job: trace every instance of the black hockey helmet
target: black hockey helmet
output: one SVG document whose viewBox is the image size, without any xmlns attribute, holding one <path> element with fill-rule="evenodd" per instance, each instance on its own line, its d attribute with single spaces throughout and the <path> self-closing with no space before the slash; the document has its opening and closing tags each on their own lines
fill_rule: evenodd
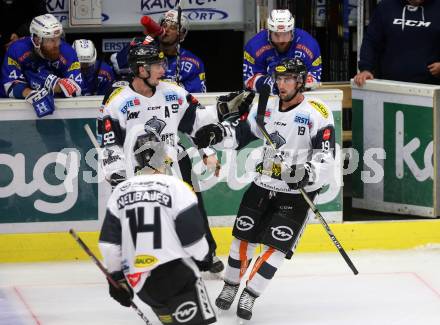
<svg viewBox="0 0 440 325">
<path fill-rule="evenodd" d="M 148 132 L 139 136 L 136 141 L 134 148 L 134 154 L 136 161 L 141 169 L 148 167 L 154 170 L 163 172 L 167 165 L 171 165 L 170 159 L 167 155 L 166 145 L 162 140 L 161 142 L 160 136 L 155 130 L 151 129 L 146 131 Z"/>
<path fill-rule="evenodd" d="M 131 41 L 128 56 L 128 63 L 131 71 L 136 75 L 138 74 L 138 66 L 144 66 L 148 71 L 150 65 L 156 63 L 167 62 L 164 54 L 160 49 L 157 43 L 150 36 L 146 36 L 148 37 L 135 38 Z"/>
<path fill-rule="evenodd" d="M 304 88 L 306 82 L 307 74 L 308 73 L 307 68 L 302 60 L 298 58 L 284 58 L 275 66 L 273 75 L 273 79 L 276 80 L 277 77 L 283 75 L 296 75 L 297 81 L 302 83 L 302 88 Z"/>
</svg>

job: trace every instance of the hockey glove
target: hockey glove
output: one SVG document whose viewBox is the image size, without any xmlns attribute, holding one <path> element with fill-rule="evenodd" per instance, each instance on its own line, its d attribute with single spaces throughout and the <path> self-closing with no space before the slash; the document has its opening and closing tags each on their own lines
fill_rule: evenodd
<svg viewBox="0 0 440 325">
<path fill-rule="evenodd" d="M 205 148 L 211 145 L 215 145 L 223 140 L 223 138 L 226 134 L 224 126 L 220 122 L 215 124 L 209 124 L 202 127 L 198 130 L 195 135 L 194 142 L 199 148 Z"/>
<path fill-rule="evenodd" d="M 308 73 L 306 79 L 305 88 L 306 90 L 310 90 L 315 89 L 319 87 L 319 82 L 314 78 L 312 74 Z"/>
<path fill-rule="evenodd" d="M 126 172 L 122 170 L 121 170 L 110 175 L 109 182 L 113 190 L 117 185 L 126 180 Z"/>
<path fill-rule="evenodd" d="M 211 252 L 208 252 L 207 256 L 202 260 L 200 261 L 194 259 L 195 262 L 199 269 L 199 270 L 204 272 L 209 271 L 213 264 L 213 256 Z"/>
<path fill-rule="evenodd" d="M 65 97 L 67 98 L 79 96 L 81 95 L 81 88 L 73 79 L 67 78 L 62 78 L 58 80 L 58 84 L 60 87 Z"/>
<path fill-rule="evenodd" d="M 243 115 L 249 113 L 250 107 L 256 94 L 252 91 L 238 91 L 236 92 L 232 92 L 227 95 L 219 96 L 217 99 L 217 112 L 219 121 L 223 121 L 231 117 L 238 117 Z"/>
<path fill-rule="evenodd" d="M 291 190 L 298 190 L 308 185 L 312 171 L 311 172 L 311 167 L 310 163 L 304 163 L 306 164 L 296 165 L 292 165 L 290 170 L 290 174 L 286 178 L 285 180 L 287 184 Z"/>
<path fill-rule="evenodd" d="M 37 71 L 29 70 L 24 70 L 23 73 L 24 77 L 26 81 L 29 85 L 29 87 L 35 90 L 41 89 L 41 88 L 45 87 L 45 83 L 46 79 L 49 74 L 49 72 L 43 69 Z"/>
<path fill-rule="evenodd" d="M 132 289 L 128 283 L 122 271 L 118 271 L 111 274 L 111 278 L 119 284 L 121 288 L 117 288 L 108 281 L 109 285 L 109 293 L 111 297 L 117 301 L 123 306 L 130 307 L 134 294 Z"/>
<path fill-rule="evenodd" d="M 259 78 L 258 79 L 255 85 L 255 87 L 257 92 L 261 92 L 265 85 L 269 85 L 272 89 L 274 83 L 272 78 L 268 75 L 264 75 Z"/>
<path fill-rule="evenodd" d="M 53 96 L 49 94 L 45 88 L 41 88 L 40 90 L 34 90 L 29 93 L 25 100 L 33 106 L 36 113 L 39 118 L 49 115 L 53 113 L 55 109 L 54 100 Z"/>
<path fill-rule="evenodd" d="M 55 88 L 58 83 L 58 81 L 61 79 L 56 76 L 52 74 L 50 74 L 46 77 L 45 81 L 44 86 L 51 95 L 54 95 L 55 91 Z"/>
</svg>

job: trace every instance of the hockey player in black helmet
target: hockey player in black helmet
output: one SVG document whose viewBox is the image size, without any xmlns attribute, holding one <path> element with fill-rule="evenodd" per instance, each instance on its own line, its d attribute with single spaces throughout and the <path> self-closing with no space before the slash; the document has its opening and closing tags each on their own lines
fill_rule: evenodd
<svg viewBox="0 0 440 325">
<path fill-rule="evenodd" d="M 208 293 L 198 270 L 207 270 L 212 263 L 212 257 L 207 240 L 202 217 L 197 206 L 197 197 L 184 182 L 175 177 L 164 174 L 170 163 L 167 144 L 160 139 L 160 135 L 155 130 L 149 130 L 144 134 L 140 135 L 135 141 L 133 152 L 139 170 L 136 175 L 121 183 L 115 188 L 107 204 L 107 208 L 99 239 L 99 246 L 106 266 L 112 278 L 120 284 L 121 288 L 116 288 L 109 282 L 109 294 L 123 306 L 129 307 L 135 294 L 144 303 L 150 306 L 162 324 L 173 325 L 184 323 L 190 325 L 202 325 L 214 323 L 216 319 L 215 312 L 211 305 Z"/>
<path fill-rule="evenodd" d="M 278 91 L 278 96 L 270 96 L 264 105 L 265 111 L 263 117 L 258 110 L 258 103 L 252 106 L 247 120 L 236 123 L 225 122 L 207 125 L 196 132 L 195 142 L 202 147 L 208 143 L 215 144 L 215 149 L 232 148 L 239 148 L 258 138 L 265 139 L 257 124 L 257 115 L 260 114 L 272 144 L 264 141 L 261 160 L 256 167 L 256 176 L 253 182 L 243 195 L 232 232 L 233 238 L 224 275 L 224 286 L 215 303 L 219 309 L 228 310 L 236 297 L 241 283 L 245 283 L 245 287 L 239 296 L 237 308 L 237 317 L 246 320 L 251 319 L 255 301 L 265 290 L 286 257 L 290 259 L 306 224 L 309 207 L 299 190 L 307 192 L 310 198 L 314 199 L 321 188 L 332 181 L 334 173 L 335 132 L 332 112 L 323 101 L 311 96 L 305 97 L 303 93 L 307 71 L 303 62 L 295 58 L 288 58 L 281 61 L 275 66 L 273 75 Z M 245 275 L 258 245 L 263 247 L 246 280 Z M 275 153 L 272 145 L 276 147 Z"/>
<path fill-rule="evenodd" d="M 286 98 L 281 99 L 285 101 L 288 101 L 295 97 L 299 92 L 303 92 L 305 90 L 305 86 L 307 75 L 307 69 L 305 65 L 301 59 L 297 58 L 286 58 L 282 60 L 275 66 L 273 76 L 272 76 L 275 81 L 283 77 L 287 78 L 291 78 L 295 80 L 297 84 L 296 88 L 296 92 L 290 95 Z M 276 82 L 275 86 L 278 88 L 278 84 Z"/>
<path fill-rule="evenodd" d="M 131 72 L 134 76 L 133 82 L 135 82 L 137 77 L 137 83 L 141 80 L 151 89 L 157 86 L 160 80 L 164 75 L 167 68 L 167 61 L 163 52 L 159 48 L 153 38 L 148 36 L 144 38 L 136 38 L 131 42 L 128 57 L 128 62 Z"/>
</svg>

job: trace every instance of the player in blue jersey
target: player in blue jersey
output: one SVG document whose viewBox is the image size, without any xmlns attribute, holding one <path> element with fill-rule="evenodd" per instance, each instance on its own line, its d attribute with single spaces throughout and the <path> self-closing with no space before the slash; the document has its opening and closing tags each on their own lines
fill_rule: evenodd
<svg viewBox="0 0 440 325">
<path fill-rule="evenodd" d="M 82 91 L 82 95 L 86 96 L 95 95 L 104 95 L 111 87 L 115 79 L 113 69 L 106 63 L 102 60 L 97 59 L 97 52 L 92 40 L 80 39 L 74 41 L 73 45 L 79 60 L 81 68 L 81 73 L 83 81 Z"/>
<path fill-rule="evenodd" d="M 206 92 L 204 64 L 199 58 L 187 49 L 180 48 L 180 57 L 177 56 L 177 48 L 178 42 L 183 42 L 188 32 L 188 20 L 183 14 L 181 17 L 181 25 L 180 34 L 178 31 L 178 14 L 176 10 L 170 10 L 165 13 L 160 22 L 160 24 L 166 32 L 159 38 L 161 47 L 168 60 L 168 68 L 166 72 L 165 79 L 179 82 L 189 93 Z M 179 71 L 177 71 L 177 61 L 179 61 Z"/>
<path fill-rule="evenodd" d="M 141 21 L 146 30 L 145 33 L 157 38 L 159 42 L 161 49 L 167 57 L 168 65 L 164 78 L 166 80 L 177 82 L 190 93 L 195 93 L 206 92 L 204 64 L 201 59 L 188 50 L 181 48 L 179 58 L 177 55 L 177 48 L 180 43 L 183 42 L 188 32 L 188 19 L 183 15 L 181 15 L 181 24 L 180 33 L 178 33 L 178 14 L 176 10 L 169 10 L 163 16 L 160 21 L 160 25 L 162 28 L 158 30 L 154 21 L 149 16 L 144 16 Z M 129 73 L 127 58 L 129 46 L 127 46 L 119 52 L 112 55 L 111 60 L 115 72 L 123 79 L 127 79 L 126 77 Z M 177 71 L 177 61 L 179 61 L 179 71 Z"/>
<path fill-rule="evenodd" d="M 272 77 L 274 67 L 284 58 L 300 58 L 306 66 L 309 72 L 307 77 L 306 88 L 313 88 L 317 86 L 321 79 L 321 56 L 319 44 L 310 34 L 303 30 L 295 27 L 295 22 L 289 10 L 272 10 L 267 22 L 268 29 L 262 30 L 247 42 L 244 49 L 243 78 L 245 88 L 259 92 L 263 84 L 269 84 L 272 88 L 274 84 Z"/>
<path fill-rule="evenodd" d="M 7 50 L 2 67 L 2 82 L 6 95 L 11 98 L 26 99 L 33 107 L 38 117 L 42 117 L 53 113 L 55 108 L 54 103 L 54 96 L 67 97 L 79 96 L 81 92 L 82 80 L 78 58 L 71 46 L 62 39 L 63 31 L 61 23 L 50 13 L 33 18 L 30 27 L 30 37 L 25 37 L 13 43 Z"/>
</svg>

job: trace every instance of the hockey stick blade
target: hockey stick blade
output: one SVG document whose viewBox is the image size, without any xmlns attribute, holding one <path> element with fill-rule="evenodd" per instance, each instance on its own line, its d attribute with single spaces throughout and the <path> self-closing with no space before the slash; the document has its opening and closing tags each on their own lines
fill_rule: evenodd
<svg viewBox="0 0 440 325">
<path fill-rule="evenodd" d="M 93 253 L 90 249 L 78 235 L 74 229 L 69 229 L 69 233 L 83 250 L 92 260 L 95 264 L 102 272 L 106 277 L 111 284 L 116 288 L 120 290 L 124 290 L 119 284 L 119 283 L 112 279 L 109 273 L 105 267 Z M 137 314 L 142 318 L 146 325 L 153 325 L 146 316 L 133 301 L 132 301 L 130 306 L 134 309 Z"/>
<path fill-rule="evenodd" d="M 301 194 L 315 215 L 323 226 L 330 238 L 347 264 L 355 275 L 359 273 L 353 263 L 332 231 L 327 223 L 306 192 L 302 189 L 299 190 Z M 264 92 L 260 94 L 258 102 L 257 111 L 257 116 L 256 120 L 258 128 L 263 135 L 267 142 L 272 148 L 275 152 L 279 152 L 278 151 L 271 139 L 265 127 L 264 122 L 265 113 L 270 91 L 270 87 L 266 84 L 263 88 Z M 286 168 L 290 168 L 284 163 L 282 155 L 278 155 L 281 159 Z"/>
</svg>

